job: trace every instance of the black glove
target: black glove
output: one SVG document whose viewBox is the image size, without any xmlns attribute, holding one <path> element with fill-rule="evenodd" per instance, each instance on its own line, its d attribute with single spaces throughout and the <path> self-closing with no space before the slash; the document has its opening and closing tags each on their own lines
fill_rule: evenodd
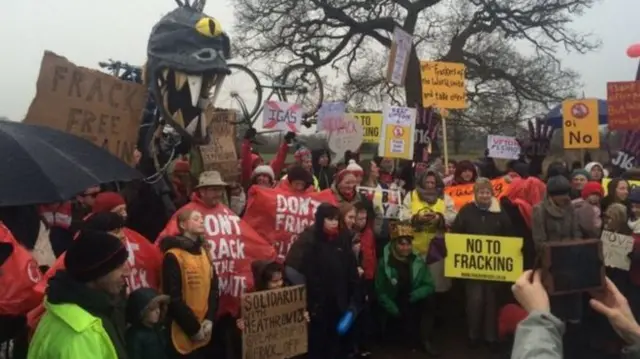
<svg viewBox="0 0 640 359">
<path fill-rule="evenodd" d="M 257 134 L 257 132 L 255 128 L 251 127 L 247 129 L 244 135 L 244 139 L 251 141 L 254 140 Z"/>
<path fill-rule="evenodd" d="M 284 137 L 284 141 L 285 140 L 287 144 L 291 144 L 296 137 L 296 134 L 293 132 L 289 131 L 289 133 L 288 131 Z"/>
<path fill-rule="evenodd" d="M 624 135 L 620 149 L 616 152 L 610 154 L 611 163 L 613 166 L 613 173 L 609 175 L 611 178 L 618 177 L 623 173 L 629 170 L 636 165 L 637 159 L 640 155 L 640 131 L 627 131 Z"/>
</svg>

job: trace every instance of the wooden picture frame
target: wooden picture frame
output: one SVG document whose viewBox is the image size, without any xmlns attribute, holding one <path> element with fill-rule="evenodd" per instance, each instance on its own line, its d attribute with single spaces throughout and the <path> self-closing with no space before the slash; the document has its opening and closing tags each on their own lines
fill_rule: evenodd
<svg viewBox="0 0 640 359">
<path fill-rule="evenodd" d="M 539 250 L 538 259 L 542 273 L 542 282 L 549 295 L 559 295 L 584 292 L 603 289 L 605 285 L 605 269 L 601 239 L 567 239 L 567 240 L 544 243 Z"/>
</svg>

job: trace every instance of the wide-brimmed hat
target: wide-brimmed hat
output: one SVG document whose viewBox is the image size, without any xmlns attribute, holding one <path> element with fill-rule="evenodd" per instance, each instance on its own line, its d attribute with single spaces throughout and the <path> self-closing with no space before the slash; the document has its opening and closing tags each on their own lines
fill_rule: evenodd
<svg viewBox="0 0 640 359">
<path fill-rule="evenodd" d="M 204 187 L 221 187 L 228 186 L 228 184 L 222 180 L 222 177 L 219 171 L 205 171 L 200 174 L 198 184 L 195 188 L 196 189 Z"/>
</svg>

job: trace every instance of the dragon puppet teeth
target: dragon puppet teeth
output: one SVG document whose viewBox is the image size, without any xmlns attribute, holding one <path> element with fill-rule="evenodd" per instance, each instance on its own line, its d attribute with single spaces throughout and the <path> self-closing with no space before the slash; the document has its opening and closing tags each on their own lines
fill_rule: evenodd
<svg viewBox="0 0 640 359">
<path fill-rule="evenodd" d="M 202 90 L 203 80 L 202 76 L 192 75 L 187 75 L 187 81 L 191 97 L 191 102 L 192 106 L 196 107 L 197 106 L 201 91 Z"/>
<path fill-rule="evenodd" d="M 173 119 L 176 123 L 178 125 L 182 128 L 184 128 L 185 127 L 183 115 L 181 110 L 179 108 L 173 115 Z"/>
<path fill-rule="evenodd" d="M 226 76 L 223 74 L 218 74 L 213 80 L 214 85 L 213 85 L 215 88 L 213 93 L 209 98 L 211 105 L 211 106 L 215 106 L 216 102 L 223 84 L 224 80 Z"/>
<path fill-rule="evenodd" d="M 194 136 L 195 132 L 197 128 L 199 118 L 200 114 L 193 119 L 185 129 L 185 130 L 189 135 Z"/>
<path fill-rule="evenodd" d="M 178 92 L 179 91 L 183 88 L 187 81 L 187 75 L 181 72 L 176 71 L 174 72 L 175 84 L 175 88 Z"/>
<path fill-rule="evenodd" d="M 169 69 L 165 69 L 163 70 L 162 71 L 162 77 L 164 80 L 166 84 L 170 71 Z"/>
</svg>

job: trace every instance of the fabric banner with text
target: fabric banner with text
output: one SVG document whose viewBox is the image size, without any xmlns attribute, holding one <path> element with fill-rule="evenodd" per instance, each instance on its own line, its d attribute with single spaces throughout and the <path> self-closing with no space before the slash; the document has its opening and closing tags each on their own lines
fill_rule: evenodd
<svg viewBox="0 0 640 359">
<path fill-rule="evenodd" d="M 461 185 L 449 186 L 445 187 L 445 194 L 449 195 L 454 202 L 456 210 L 459 210 L 463 206 L 468 203 L 472 202 L 474 198 L 474 194 L 473 189 L 474 184 L 472 183 L 470 184 L 465 184 Z M 490 181 L 493 185 L 494 193 L 495 197 L 500 198 L 506 195 L 509 187 L 509 183 L 503 178 L 498 178 Z"/>
<path fill-rule="evenodd" d="M 133 165 L 139 129 L 148 94 L 144 85 L 118 79 L 118 78 L 99 71 L 77 66 L 65 58 L 47 50 L 42 60 L 40 71 L 36 86 L 36 95 L 23 122 L 29 124 L 41 125 L 69 133 L 86 139 L 100 147 L 104 148 L 128 164 Z"/>
<path fill-rule="evenodd" d="M 258 186 L 252 186 L 247 194 L 248 200 L 243 219 L 262 236 L 275 248 L 278 261 L 283 261 L 292 245 L 298 238 L 299 234 L 314 223 L 316 211 L 319 205 L 326 202 L 336 205 L 335 195 L 329 189 L 320 192 L 294 193 L 282 188 L 266 188 Z"/>
<path fill-rule="evenodd" d="M 523 272 L 523 256 L 522 251 L 523 239 L 515 237 L 486 236 L 482 235 L 445 233 L 445 243 L 447 252 L 444 271 L 446 277 L 491 281 L 515 282 Z"/>
</svg>

